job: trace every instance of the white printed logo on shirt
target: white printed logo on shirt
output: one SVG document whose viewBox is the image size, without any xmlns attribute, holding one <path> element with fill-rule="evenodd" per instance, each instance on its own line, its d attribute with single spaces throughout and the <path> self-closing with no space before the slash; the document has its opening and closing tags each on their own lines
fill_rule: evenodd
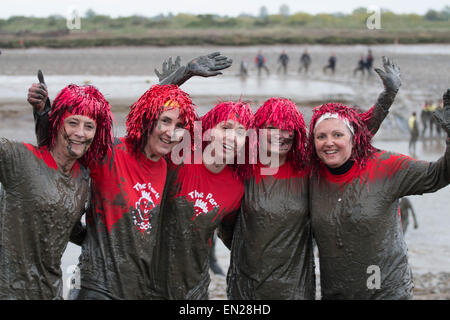
<svg viewBox="0 0 450 320">
<path fill-rule="evenodd" d="M 133 217 L 133 221 L 138 231 L 144 233 L 149 233 L 152 227 L 151 220 L 151 215 L 152 209 L 156 206 L 154 200 L 159 199 L 160 195 L 151 185 L 151 183 L 143 184 L 137 183 L 133 188 L 137 191 L 141 193 L 141 196 L 135 204 L 135 208 Z"/>
<path fill-rule="evenodd" d="M 194 205 L 194 215 L 191 220 L 193 220 L 200 215 L 205 215 L 216 207 L 218 207 L 218 205 L 216 201 L 215 201 L 212 193 L 208 193 L 205 197 L 203 193 L 199 192 L 195 190 L 189 193 L 188 194 L 188 198 L 193 201 Z"/>
</svg>

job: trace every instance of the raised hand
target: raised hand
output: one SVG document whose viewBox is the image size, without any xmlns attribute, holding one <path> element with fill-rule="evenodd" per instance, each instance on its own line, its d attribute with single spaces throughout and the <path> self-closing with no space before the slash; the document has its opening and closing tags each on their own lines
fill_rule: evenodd
<svg viewBox="0 0 450 320">
<path fill-rule="evenodd" d="M 394 63 L 389 59 L 384 56 L 382 58 L 384 71 L 378 68 L 375 68 L 375 72 L 378 74 L 382 81 L 386 91 L 393 91 L 397 92 L 401 85 L 401 77 L 400 68 Z"/>
<path fill-rule="evenodd" d="M 45 83 L 43 75 L 41 70 L 39 70 L 38 73 L 38 77 L 39 83 L 35 83 L 28 89 L 28 93 L 27 100 L 33 107 L 37 112 L 41 112 L 43 111 L 46 104 L 46 102 L 48 98 L 48 94 L 47 87 Z"/>
<path fill-rule="evenodd" d="M 443 102 L 444 104 L 442 110 L 441 108 L 437 108 L 433 113 L 433 115 L 437 121 L 441 126 L 447 133 L 448 137 L 450 137 L 450 89 L 447 89 L 443 96 Z"/>
<path fill-rule="evenodd" d="M 181 60 L 180 56 L 177 56 L 175 63 L 172 63 L 172 57 L 169 57 L 168 61 L 164 61 L 162 65 L 162 73 L 161 73 L 156 69 L 154 70 L 159 80 L 160 81 L 166 78 L 171 74 L 180 68 L 181 64 L 180 65 Z"/>
<path fill-rule="evenodd" d="M 215 52 L 205 56 L 200 56 L 191 60 L 186 66 L 180 66 L 181 57 L 177 57 L 175 63 L 172 63 L 172 58 L 171 58 L 163 63 L 161 72 L 155 69 L 155 72 L 158 77 L 160 85 L 174 84 L 179 86 L 189 79 L 194 76 L 210 77 L 222 74 L 220 71 L 231 66 L 232 60 L 224 56 L 220 55 L 220 52 Z"/>
<path fill-rule="evenodd" d="M 232 65 L 232 59 L 229 59 L 225 56 L 220 55 L 220 52 L 215 52 L 206 56 L 202 56 L 195 58 L 188 63 L 187 68 L 189 73 L 193 76 L 198 76 L 207 77 L 214 76 L 222 74 L 219 70 L 226 69 Z"/>
<path fill-rule="evenodd" d="M 384 89 L 382 93 L 379 96 L 376 104 L 383 108 L 387 112 L 394 101 L 396 95 L 401 85 L 400 68 L 388 58 L 384 56 L 382 58 L 384 71 L 378 68 L 375 69 L 375 71 L 379 76 L 383 83 Z"/>
</svg>

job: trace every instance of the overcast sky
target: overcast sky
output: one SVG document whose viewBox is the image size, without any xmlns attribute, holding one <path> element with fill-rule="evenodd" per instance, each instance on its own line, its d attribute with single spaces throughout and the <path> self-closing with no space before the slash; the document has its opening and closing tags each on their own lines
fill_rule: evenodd
<svg viewBox="0 0 450 320">
<path fill-rule="evenodd" d="M 7 18 L 14 15 L 45 17 L 54 14 L 67 16 L 73 7 L 82 15 L 90 8 L 99 14 L 105 14 L 113 17 L 122 16 L 128 16 L 136 14 L 150 17 L 162 13 L 166 14 L 170 12 L 174 14 L 180 13 L 202 14 L 209 13 L 234 16 L 244 13 L 258 15 L 261 6 L 266 6 L 270 14 L 278 13 L 282 4 L 288 5 L 291 13 L 301 11 L 313 14 L 324 12 L 329 13 L 339 12 L 350 13 L 354 8 L 375 6 L 389 9 L 396 13 L 413 13 L 424 14 L 429 9 L 441 10 L 445 6 L 450 4 L 450 0 L 371 0 L 367 1 L 361 0 L 235 0 L 170 0 L 166 1 L 154 0 L 141 1 L 135 0 L 36 0 L 0 0 L 0 18 Z"/>
</svg>

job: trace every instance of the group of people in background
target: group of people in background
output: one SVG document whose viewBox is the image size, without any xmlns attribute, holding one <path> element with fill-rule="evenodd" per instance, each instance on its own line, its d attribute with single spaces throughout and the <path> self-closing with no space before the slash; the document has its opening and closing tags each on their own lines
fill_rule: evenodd
<svg viewBox="0 0 450 320">
<path fill-rule="evenodd" d="M 424 104 L 420 113 L 420 121 L 422 128 L 422 130 L 419 129 L 419 123 L 416 112 L 412 112 L 411 116 L 408 119 L 408 126 L 410 134 L 409 146 L 409 150 L 410 154 L 415 155 L 416 151 L 416 144 L 420 136 L 422 139 L 431 138 L 436 138 L 438 139 L 442 137 L 442 130 L 437 121 L 433 116 L 433 112 L 437 110 L 442 110 L 444 106 L 443 99 L 439 99 L 436 104 L 431 100 L 426 100 Z"/>
<path fill-rule="evenodd" d="M 356 68 L 352 71 L 354 76 L 359 72 L 361 72 L 363 76 L 367 72 L 370 78 L 372 74 L 373 64 L 374 58 L 370 49 L 369 48 L 367 56 L 361 55 Z M 258 77 L 260 77 L 263 71 L 268 75 L 270 75 L 270 71 L 267 65 L 267 60 L 260 49 L 254 60 L 257 71 Z M 308 74 L 312 60 L 311 56 L 307 49 L 300 55 L 298 73 L 303 73 Z M 288 55 L 284 49 L 276 61 L 279 65 L 276 73 L 286 75 L 288 72 L 288 66 L 290 59 Z M 334 75 L 336 71 L 337 59 L 336 55 L 333 51 L 329 57 L 326 65 L 322 68 L 323 73 L 327 73 L 329 71 Z M 245 59 L 241 59 L 239 76 L 246 77 L 249 75 L 249 68 L 248 63 Z"/>
<path fill-rule="evenodd" d="M 353 70 L 354 77 L 358 71 L 362 73 L 363 76 L 365 71 L 367 71 L 368 75 L 371 76 L 372 73 L 373 63 L 374 58 L 370 49 L 369 48 L 367 56 L 365 57 L 362 55 L 361 54 L 357 67 Z"/>
</svg>

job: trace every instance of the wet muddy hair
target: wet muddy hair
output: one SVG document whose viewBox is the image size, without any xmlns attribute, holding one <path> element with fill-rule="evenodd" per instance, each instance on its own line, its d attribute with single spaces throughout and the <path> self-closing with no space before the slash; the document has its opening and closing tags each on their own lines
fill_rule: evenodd
<svg viewBox="0 0 450 320">
<path fill-rule="evenodd" d="M 54 148 L 57 140 L 57 135 L 63 123 L 67 111 L 74 115 L 79 115 L 86 116 L 92 119 L 96 122 L 96 132 L 93 140 L 89 148 L 80 160 L 83 165 L 88 166 L 93 160 L 103 158 L 107 151 L 112 146 L 112 125 L 113 117 L 111 112 L 111 108 L 109 103 L 97 88 L 91 85 L 86 85 L 80 86 L 71 84 L 60 91 L 54 101 L 49 117 L 49 139 L 44 143 L 50 150 Z"/>
<path fill-rule="evenodd" d="M 328 103 L 314 108 L 309 130 L 308 149 L 308 154 L 310 158 L 311 168 L 311 173 L 319 168 L 321 162 L 317 155 L 314 140 L 314 130 L 318 119 L 323 115 L 327 113 L 337 114 L 341 118 L 347 119 L 349 123 L 354 129 L 354 133 L 352 139 L 353 144 L 352 149 L 352 153 L 350 159 L 354 161 L 357 166 L 361 169 L 365 167 L 370 156 L 370 155 L 377 150 L 371 144 L 372 135 L 365 124 L 367 115 L 364 114 L 360 115 L 355 109 L 338 103 Z"/>
<path fill-rule="evenodd" d="M 295 169 L 301 171 L 305 169 L 308 164 L 307 145 L 307 134 L 306 125 L 302 113 L 297 108 L 294 102 L 288 99 L 276 97 L 273 97 L 264 102 L 264 104 L 255 112 L 255 127 L 259 129 L 264 127 L 264 125 L 272 125 L 282 130 L 294 131 L 294 141 L 293 146 L 289 152 L 286 160 L 293 164 Z"/>
<path fill-rule="evenodd" d="M 143 150 L 147 141 L 148 134 L 152 131 L 161 113 L 174 108 L 180 108 L 180 116 L 183 120 L 185 128 L 192 134 L 194 121 L 198 118 L 195 110 L 195 106 L 188 94 L 175 85 L 154 85 L 148 90 L 130 107 L 130 111 L 126 120 L 126 131 L 127 129 L 126 141 L 132 146 L 132 151 L 136 154 Z"/>
<path fill-rule="evenodd" d="M 236 120 L 244 126 L 246 130 L 253 129 L 254 127 L 254 116 L 251 107 L 246 103 L 240 100 L 235 102 L 231 101 L 226 101 L 218 103 L 214 108 L 209 111 L 201 118 L 202 124 L 202 130 L 203 136 L 209 130 L 213 128 L 220 123 L 227 120 L 232 119 Z M 247 136 L 245 146 L 246 164 L 242 165 L 235 164 L 229 165 L 235 174 L 246 179 L 250 174 L 250 167 L 248 166 L 249 160 L 248 158 L 249 154 L 249 140 Z M 202 143 L 202 151 L 208 142 L 206 143 Z M 195 148 L 199 148 L 199 146 L 195 146 Z"/>
</svg>

